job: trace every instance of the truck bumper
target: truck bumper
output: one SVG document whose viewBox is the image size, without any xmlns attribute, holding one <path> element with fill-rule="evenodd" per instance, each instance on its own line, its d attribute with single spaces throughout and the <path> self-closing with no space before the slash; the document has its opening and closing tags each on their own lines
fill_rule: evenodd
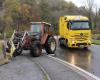
<svg viewBox="0 0 100 80">
<path fill-rule="evenodd" d="M 77 48 L 82 48 L 91 46 L 91 43 L 88 43 L 85 42 L 81 43 L 70 43 L 68 47 Z"/>
</svg>

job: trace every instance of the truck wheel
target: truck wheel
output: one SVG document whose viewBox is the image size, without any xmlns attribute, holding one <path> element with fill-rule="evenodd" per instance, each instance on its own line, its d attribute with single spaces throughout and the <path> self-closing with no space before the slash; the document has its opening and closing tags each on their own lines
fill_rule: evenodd
<svg viewBox="0 0 100 80">
<path fill-rule="evenodd" d="M 88 47 L 84 47 L 84 50 L 88 50 Z"/>
<path fill-rule="evenodd" d="M 68 46 L 66 45 L 64 45 L 64 39 L 60 38 L 59 40 L 59 44 L 60 48 L 64 48 Z"/>
<path fill-rule="evenodd" d="M 56 49 L 56 41 L 54 37 L 49 37 L 45 45 L 45 49 L 48 54 L 54 54 Z"/>
<path fill-rule="evenodd" d="M 30 52 L 31 56 L 35 57 L 39 57 L 42 53 L 42 50 L 40 42 L 34 42 L 31 47 L 31 51 Z"/>
<path fill-rule="evenodd" d="M 63 44 L 62 43 L 62 39 L 59 39 L 59 46 L 61 47 L 65 45 Z"/>
</svg>

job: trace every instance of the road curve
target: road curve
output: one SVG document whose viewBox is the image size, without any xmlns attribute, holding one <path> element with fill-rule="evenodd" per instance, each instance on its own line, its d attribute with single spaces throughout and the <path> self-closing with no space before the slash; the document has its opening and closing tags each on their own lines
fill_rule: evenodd
<svg viewBox="0 0 100 80">
<path fill-rule="evenodd" d="M 69 67 L 66 66 L 62 64 L 58 61 L 55 61 L 57 60 L 51 58 L 46 55 L 45 54 L 41 56 L 36 58 L 30 57 L 28 52 L 25 52 L 25 54 L 23 54 L 15 58 L 8 64 L 1 66 L 0 67 L 0 80 L 97 80 L 95 79 L 88 79 L 82 75 L 76 72 Z"/>
<path fill-rule="evenodd" d="M 32 58 L 30 59 L 37 63 L 41 65 L 46 71 L 49 75 L 51 79 L 52 80 L 88 80 L 86 78 L 79 74 L 67 67 L 63 65 L 56 61 L 55 60 L 43 55 L 43 56 L 36 58 Z"/>
<path fill-rule="evenodd" d="M 45 79 L 45 75 L 43 73 L 35 63 L 30 61 L 30 60 L 25 57 L 26 56 L 20 55 L 22 56 L 19 56 L 15 58 L 8 64 L 0 66 L 0 80 L 46 80 L 48 79 Z"/>
</svg>

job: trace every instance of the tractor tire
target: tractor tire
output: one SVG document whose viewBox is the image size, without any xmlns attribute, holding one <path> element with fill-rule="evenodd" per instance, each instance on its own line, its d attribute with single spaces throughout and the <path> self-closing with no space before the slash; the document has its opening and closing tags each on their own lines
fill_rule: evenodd
<svg viewBox="0 0 100 80">
<path fill-rule="evenodd" d="M 21 55 L 22 51 L 23 51 L 21 47 L 20 47 L 14 51 L 13 56 L 14 57 Z"/>
<path fill-rule="evenodd" d="M 54 37 L 49 37 L 46 42 L 45 47 L 46 52 L 49 54 L 54 54 L 56 50 L 56 45 L 57 47 L 56 42 L 56 41 Z"/>
<path fill-rule="evenodd" d="M 36 41 L 34 42 L 33 42 L 31 46 L 31 50 L 30 53 L 32 57 L 38 57 L 42 54 L 42 50 L 40 42 Z"/>
<path fill-rule="evenodd" d="M 13 56 L 14 57 L 21 55 L 21 54 L 23 50 L 22 46 L 20 45 L 22 44 L 19 44 L 17 49 L 14 51 Z"/>
</svg>

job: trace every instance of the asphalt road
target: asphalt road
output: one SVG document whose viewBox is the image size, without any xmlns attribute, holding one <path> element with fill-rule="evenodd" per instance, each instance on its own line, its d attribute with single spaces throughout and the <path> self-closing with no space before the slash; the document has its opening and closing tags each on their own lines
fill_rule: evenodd
<svg viewBox="0 0 100 80">
<path fill-rule="evenodd" d="M 8 64 L 1 66 L 0 67 L 0 80 L 91 80 L 86 77 L 74 71 L 68 67 L 67 67 L 64 65 L 49 57 L 48 57 L 46 53 L 44 51 L 44 54 L 39 57 L 35 58 L 34 58 L 30 56 L 28 51 L 23 51 L 25 52 L 21 55 L 15 58 Z M 93 78 L 92 80 L 94 80 Z"/>
<path fill-rule="evenodd" d="M 24 56 L 22 55 L 20 56 L 19 56 L 13 59 L 10 63 L 0 66 L 0 80 L 45 80 L 44 77 L 45 75 L 42 74 L 42 72 L 37 66 L 34 62 L 32 62 Z"/>
<path fill-rule="evenodd" d="M 41 57 L 36 58 L 30 57 L 29 52 L 27 51 L 23 51 L 25 52 L 21 55 L 15 58 L 8 64 L 1 66 L 0 67 L 0 80 L 48 80 L 47 77 L 49 76 L 51 80 L 87 80 L 87 78 L 74 71 L 68 67 L 67 67 L 62 64 L 61 64 L 58 62 L 48 57 L 46 53 L 44 52 L 46 51 L 43 51 L 43 55 L 39 56 Z M 100 51 L 100 46 L 94 45 L 90 47 L 89 50 L 75 49 L 70 49 L 57 47 L 56 53 L 55 53 L 54 57 L 57 57 L 68 62 L 84 69 L 90 72 L 99 77 L 100 77 L 100 69 L 99 71 L 100 63 L 100 57 L 99 59 L 100 55 L 99 53 Z M 40 69 L 41 65 L 42 67 L 43 68 L 42 70 L 41 67 Z M 46 72 L 43 71 L 43 69 L 44 69 Z M 90 80 L 89 78 L 88 80 Z"/>
<path fill-rule="evenodd" d="M 57 47 L 57 48 L 56 52 L 54 56 L 59 58 L 70 63 L 75 65 L 93 74 L 99 77 L 100 77 L 100 45 L 92 45 L 89 49 L 89 50 L 75 49 L 70 49 Z"/>
</svg>

